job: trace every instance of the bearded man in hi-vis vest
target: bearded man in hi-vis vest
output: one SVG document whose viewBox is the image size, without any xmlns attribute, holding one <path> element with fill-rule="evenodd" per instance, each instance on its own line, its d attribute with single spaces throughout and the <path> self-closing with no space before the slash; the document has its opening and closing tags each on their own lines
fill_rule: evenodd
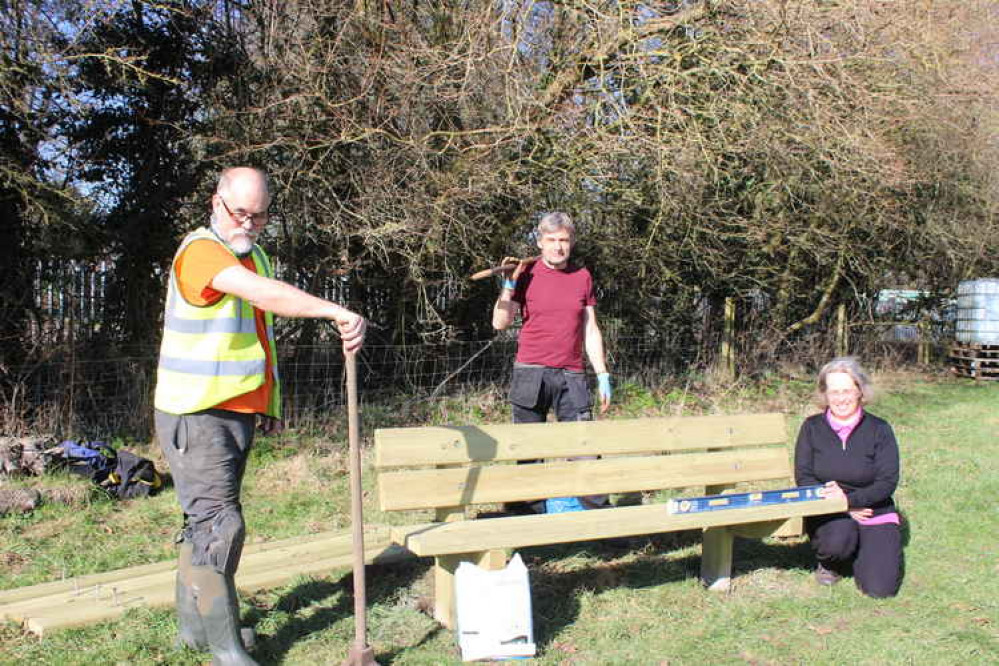
<svg viewBox="0 0 999 666">
<path fill-rule="evenodd" d="M 266 434 L 280 427 L 281 397 L 273 330 L 273 316 L 327 318 L 336 324 L 346 353 L 361 349 L 367 324 L 361 315 L 275 279 L 270 260 L 255 241 L 267 222 L 270 196 L 266 174 L 256 169 L 239 166 L 222 172 L 213 198 L 210 226 L 191 231 L 180 245 L 170 270 L 155 399 L 156 434 L 168 462 L 184 517 L 184 527 L 178 538 L 179 554 L 176 594 L 180 645 L 211 650 L 216 664 L 256 664 L 245 650 L 233 577 L 240 559 L 245 530 L 240 501 L 240 486 L 256 425 Z"/>
</svg>

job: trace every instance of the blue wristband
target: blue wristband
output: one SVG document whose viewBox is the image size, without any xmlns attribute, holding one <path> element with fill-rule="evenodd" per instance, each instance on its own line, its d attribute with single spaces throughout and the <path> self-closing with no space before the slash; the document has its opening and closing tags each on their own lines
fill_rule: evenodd
<svg viewBox="0 0 999 666">
<path fill-rule="evenodd" d="M 505 289 L 515 290 L 516 286 L 516 282 L 508 278 L 503 280 L 502 288 Z"/>
<path fill-rule="evenodd" d="M 611 398 L 612 392 L 609 373 L 597 373 L 598 387 L 598 391 L 601 398 L 605 397 L 609 400 Z"/>
</svg>

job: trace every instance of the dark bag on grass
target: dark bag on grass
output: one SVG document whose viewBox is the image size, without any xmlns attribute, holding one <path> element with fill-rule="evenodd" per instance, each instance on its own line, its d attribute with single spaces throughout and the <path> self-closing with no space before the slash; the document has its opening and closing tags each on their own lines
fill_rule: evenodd
<svg viewBox="0 0 999 666">
<path fill-rule="evenodd" d="M 105 482 L 115 468 L 117 457 L 115 450 L 103 442 L 80 442 L 67 440 L 50 450 L 59 459 L 63 461 L 71 472 L 90 479 L 96 483 L 101 484 Z"/>
<path fill-rule="evenodd" d="M 122 499 L 145 497 L 155 494 L 162 486 L 162 480 L 152 461 L 123 450 L 118 453 L 117 463 L 108 478 L 106 486 L 112 492 Z"/>
</svg>

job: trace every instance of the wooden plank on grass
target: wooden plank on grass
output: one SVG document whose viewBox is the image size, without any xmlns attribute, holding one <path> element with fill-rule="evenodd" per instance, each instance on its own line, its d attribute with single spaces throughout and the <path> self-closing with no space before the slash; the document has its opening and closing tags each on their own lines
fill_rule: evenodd
<svg viewBox="0 0 999 666">
<path fill-rule="evenodd" d="M 74 591 L 99 585 L 111 585 L 121 580 L 132 579 L 165 571 L 173 572 L 176 565 L 175 559 L 167 561 L 134 566 L 111 571 L 77 576 L 41 584 L 0 591 L 0 607 L 26 599 L 32 599 L 61 592 Z M 254 554 L 301 544 L 305 544 L 330 539 L 330 533 L 319 533 L 278 540 L 251 543 L 246 545 L 243 552 L 244 561 Z"/>
<path fill-rule="evenodd" d="M 18 600 L 0 605 L 0 618 L 24 623 L 28 629 L 39 635 L 51 630 L 84 625 L 117 618 L 131 607 L 170 607 L 174 602 L 175 562 L 166 562 L 80 578 L 75 586 L 71 581 L 68 588 L 61 581 L 57 592 L 51 592 L 57 586 L 49 584 L 19 589 Z M 352 562 L 352 541 L 348 532 L 336 532 L 258 544 L 248 548 L 236 577 L 237 587 L 246 594 L 286 584 L 298 576 L 323 574 L 338 569 L 349 568 Z M 391 543 L 388 528 L 376 527 L 365 530 L 365 553 L 367 563 L 385 563 L 412 556 L 404 549 Z M 33 597 L 26 594 L 33 590 L 38 593 Z M 84 578 L 89 582 L 85 585 L 79 584 Z"/>
<path fill-rule="evenodd" d="M 378 485 L 380 508 L 385 511 L 528 500 L 544 498 L 650 490 L 788 478 L 791 473 L 786 447 L 775 448 L 741 449 L 703 453 L 612 458 L 600 460 L 583 460 L 523 465 L 502 465 L 441 469 L 429 469 L 381 472 Z"/>
<path fill-rule="evenodd" d="M 41 593 L 36 596 L 22 599 L 16 603 L 0 606 L 0 616 L 14 613 L 30 615 L 51 606 L 54 599 L 60 605 L 76 608 L 90 607 L 96 599 L 99 605 L 162 605 L 174 589 L 175 562 L 171 561 L 157 571 L 139 574 L 136 567 L 108 573 L 101 582 L 88 585 L 75 585 L 70 589 L 55 593 Z M 267 549 L 254 551 L 244 556 L 237 577 L 237 585 L 261 590 L 277 571 L 282 575 L 289 571 L 311 570 L 315 563 L 342 557 L 352 551 L 350 534 L 314 535 L 306 541 L 292 540 L 288 543 L 276 542 L 269 544 Z M 386 535 L 383 529 L 365 539 L 384 540 Z"/>
<path fill-rule="evenodd" d="M 791 517 L 841 512 L 846 510 L 846 500 L 842 498 L 820 500 L 686 514 L 669 514 L 665 504 L 635 506 L 557 514 L 507 517 L 454 523 L 427 524 L 392 528 L 392 539 L 419 556 L 440 556 L 487 549 L 515 548 L 716 527 L 774 521 Z"/>
<path fill-rule="evenodd" d="M 176 565 L 175 561 L 166 561 L 107 572 L 77 576 L 57 581 L 35 585 L 16 588 L 0 592 L 0 617 L 5 606 L 27 600 L 96 586 L 101 585 L 111 584 L 123 579 L 142 577 L 146 575 L 174 571 Z"/>
<path fill-rule="evenodd" d="M 567 457 L 601 454 L 609 455 L 752 446 L 787 442 L 785 415 L 778 413 L 762 414 L 651 418 L 536 424 L 514 424 L 376 429 L 375 465 L 379 468 Z"/>
</svg>

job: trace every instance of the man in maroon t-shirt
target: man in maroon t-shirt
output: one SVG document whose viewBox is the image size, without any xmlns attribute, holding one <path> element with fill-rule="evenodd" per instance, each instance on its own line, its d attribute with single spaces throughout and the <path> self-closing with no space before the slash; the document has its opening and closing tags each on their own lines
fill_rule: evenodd
<svg viewBox="0 0 999 666">
<path fill-rule="evenodd" d="M 587 268 L 570 265 L 569 261 L 575 238 L 575 229 L 570 217 L 563 212 L 547 214 L 539 222 L 537 232 L 540 257 L 520 261 L 510 278 L 504 280 L 502 289 L 493 311 L 493 327 L 500 331 L 512 325 L 519 311 L 523 321 L 511 384 L 510 396 L 514 423 L 545 423 L 549 411 L 553 410 L 558 421 L 592 420 L 591 399 L 584 372 L 583 349 L 597 375 L 602 414 L 609 407 L 611 396 L 610 380 L 606 365 L 602 335 L 597 321 L 592 278 Z"/>
</svg>

